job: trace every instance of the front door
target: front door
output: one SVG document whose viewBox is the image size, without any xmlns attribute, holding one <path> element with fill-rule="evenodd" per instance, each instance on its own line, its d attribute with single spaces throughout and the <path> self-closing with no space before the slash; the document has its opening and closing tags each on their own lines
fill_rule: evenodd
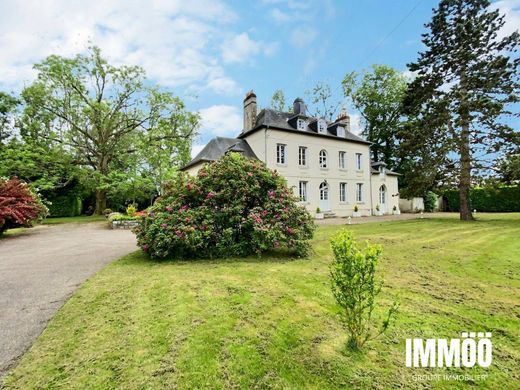
<svg viewBox="0 0 520 390">
<path fill-rule="evenodd" d="M 386 190 L 386 186 L 384 185 L 382 185 L 379 190 L 379 200 L 380 208 L 381 212 L 386 214 L 387 212 L 387 207 Z"/>
<path fill-rule="evenodd" d="M 328 183 L 324 182 L 322 183 L 321 183 L 319 188 L 320 196 L 320 207 L 321 211 L 329 211 L 330 209 L 330 203 L 329 188 Z"/>
</svg>

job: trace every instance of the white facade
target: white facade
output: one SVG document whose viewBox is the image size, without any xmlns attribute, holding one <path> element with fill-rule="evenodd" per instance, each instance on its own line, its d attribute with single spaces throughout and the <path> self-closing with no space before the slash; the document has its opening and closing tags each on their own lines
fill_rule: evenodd
<svg viewBox="0 0 520 390">
<path fill-rule="evenodd" d="M 227 152 L 237 150 L 244 152 L 250 158 L 257 158 L 265 163 L 268 168 L 278 171 L 286 180 L 289 187 L 311 213 L 316 213 L 318 208 L 322 213 L 340 216 L 351 216 L 355 210 L 363 216 L 383 214 L 390 214 L 399 209 L 398 185 L 397 174 L 386 169 L 386 163 L 372 163 L 370 159 L 370 143 L 350 132 L 350 119 L 346 113 L 341 113 L 335 122 L 328 122 L 324 119 L 307 116 L 305 104 L 299 97 L 294 101 L 292 113 L 266 109 L 257 114 L 256 96 L 251 90 L 244 99 L 244 128 L 237 139 L 216 137 L 189 163 L 182 169 L 194 176 L 205 163 L 218 159 Z"/>
<path fill-rule="evenodd" d="M 350 216 L 356 204 L 362 215 L 376 214 L 376 205 L 384 213 L 392 213 L 393 207 L 398 208 L 398 199 L 397 176 L 383 173 L 371 174 L 371 167 L 369 145 L 328 137 L 319 137 L 306 133 L 296 133 L 272 129 L 262 129 L 244 137 L 259 159 L 265 162 L 268 167 L 278 171 L 287 181 L 289 187 L 293 189 L 296 196 L 301 196 L 303 203 L 313 214 L 319 206 L 322 212 L 330 212 L 340 216 Z M 284 148 L 284 160 L 280 160 L 280 146 Z M 305 151 L 305 158 L 302 160 L 302 147 Z M 323 155 L 326 155 L 326 164 L 323 164 Z M 300 194 L 302 188 L 305 193 Z"/>
</svg>

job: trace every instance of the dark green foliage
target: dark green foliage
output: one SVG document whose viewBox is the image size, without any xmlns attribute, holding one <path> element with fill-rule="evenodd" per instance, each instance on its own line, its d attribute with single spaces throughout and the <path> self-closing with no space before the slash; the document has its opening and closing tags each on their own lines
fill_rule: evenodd
<svg viewBox="0 0 520 390">
<path fill-rule="evenodd" d="M 472 210 L 476 210 L 482 212 L 520 212 L 520 186 L 506 186 L 502 187 L 473 188 L 470 192 L 470 206 Z M 459 212 L 458 190 L 448 190 L 443 193 L 443 197 L 446 199 L 447 211 Z"/>
<path fill-rule="evenodd" d="M 236 153 L 229 153 L 220 160 L 204 166 L 198 173 L 197 177 L 188 177 L 180 176 L 165 196 L 160 199 L 150 208 L 141 225 L 136 230 L 138 245 L 154 258 L 198 258 L 259 255 L 268 250 L 278 248 L 289 250 L 299 256 L 306 256 L 310 250 L 309 241 L 314 233 L 314 223 L 309 213 L 299 205 L 297 199 L 287 187 L 284 179 L 257 160 L 247 159 Z"/>
<path fill-rule="evenodd" d="M 381 245 L 372 245 L 367 242 L 364 248 L 359 247 L 350 230 L 344 229 L 335 234 L 330 241 L 334 257 L 330 267 L 330 275 L 333 295 L 341 308 L 341 317 L 345 327 L 350 334 L 348 345 L 351 349 L 359 349 L 370 339 L 378 336 L 387 330 L 391 320 L 397 312 L 398 304 L 394 303 L 387 315 L 379 332 L 374 332 L 372 317 L 376 304 L 375 300 L 381 291 L 383 281 L 376 278 L 376 269 L 378 261 L 381 256 L 382 250 Z"/>
<path fill-rule="evenodd" d="M 443 179 L 431 174 L 435 172 L 444 172 L 445 176 L 455 178 L 459 190 L 460 208 L 460 217 L 463 221 L 472 219 L 469 201 L 469 191 L 472 181 L 471 177 L 478 169 L 491 169 L 489 162 L 514 149 L 516 144 L 520 143 L 520 135 L 503 118 L 514 114 L 511 110 L 512 104 L 518 103 L 520 59 L 515 53 L 520 42 L 520 34 L 516 31 L 506 36 L 499 35 L 505 23 L 505 16 L 492 9 L 488 0 L 441 0 L 433 15 L 422 40 L 425 50 L 419 54 L 418 60 L 408 66 L 417 76 L 411 84 L 405 102 L 406 112 L 412 120 L 412 127 L 403 133 L 405 149 L 402 154 L 409 154 L 411 162 L 419 162 L 428 156 L 435 156 L 434 160 L 424 160 L 430 168 L 424 172 L 432 180 Z M 423 171 L 418 163 L 415 175 L 423 175 Z M 424 139 L 432 141 L 425 144 Z"/>
<path fill-rule="evenodd" d="M 427 212 L 432 212 L 434 211 L 437 204 L 437 196 L 434 192 L 430 191 L 429 191 L 423 196 L 424 204 L 424 210 Z"/>
<path fill-rule="evenodd" d="M 49 205 L 48 204 L 49 213 L 49 217 L 70 217 L 77 216 L 81 215 L 82 209 L 82 201 L 80 197 L 74 194 L 69 195 L 63 195 L 48 199 Z"/>
</svg>

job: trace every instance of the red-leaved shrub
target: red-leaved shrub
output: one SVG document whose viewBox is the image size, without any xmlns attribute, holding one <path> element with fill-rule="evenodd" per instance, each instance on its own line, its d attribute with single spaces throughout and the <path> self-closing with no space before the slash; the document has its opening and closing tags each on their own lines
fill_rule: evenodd
<svg viewBox="0 0 520 390">
<path fill-rule="evenodd" d="M 37 196 L 32 192 L 27 184 L 15 178 L 8 180 L 0 178 L 0 234 L 8 229 L 18 227 L 31 227 L 32 223 L 44 217 L 47 213 L 47 208 L 41 202 Z"/>
</svg>

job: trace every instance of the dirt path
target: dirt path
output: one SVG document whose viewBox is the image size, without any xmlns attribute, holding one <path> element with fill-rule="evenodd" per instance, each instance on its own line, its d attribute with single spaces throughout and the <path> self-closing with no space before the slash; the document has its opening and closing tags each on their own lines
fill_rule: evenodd
<svg viewBox="0 0 520 390">
<path fill-rule="evenodd" d="M 0 377 L 6 372 L 35 340 L 53 316 L 77 287 L 108 263 L 137 249 L 134 235 L 129 230 L 111 230 L 103 223 L 69 224 L 36 227 L 19 236 L 7 237 L 0 240 Z"/>
</svg>

